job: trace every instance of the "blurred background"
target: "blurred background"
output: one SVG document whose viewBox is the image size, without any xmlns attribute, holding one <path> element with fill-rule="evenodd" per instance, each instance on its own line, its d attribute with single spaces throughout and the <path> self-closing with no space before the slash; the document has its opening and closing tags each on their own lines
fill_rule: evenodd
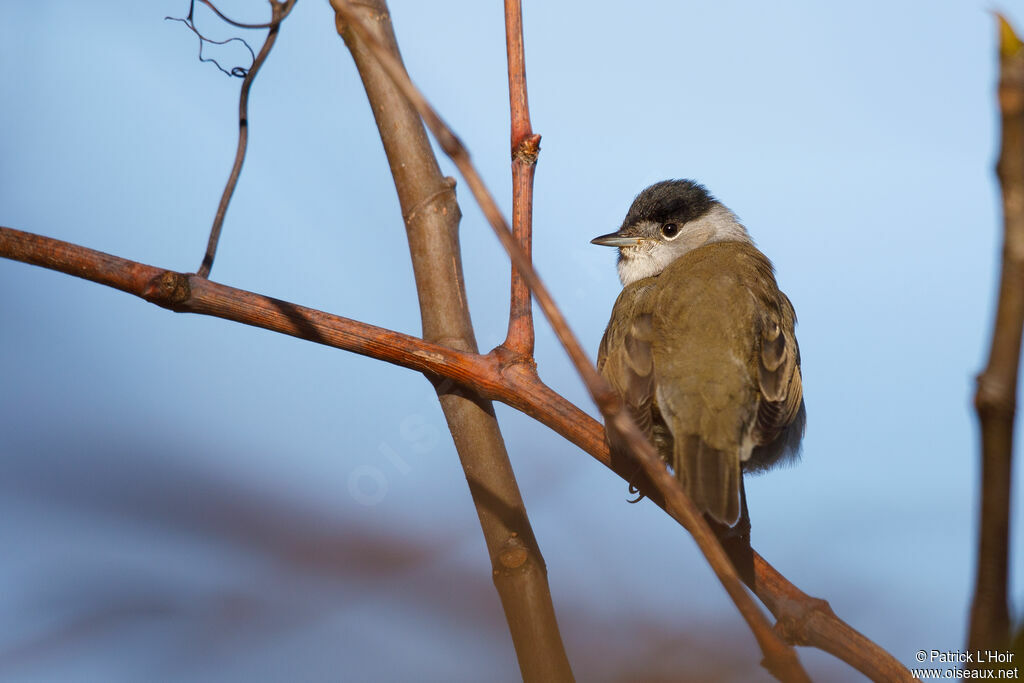
<svg viewBox="0 0 1024 683">
<path fill-rule="evenodd" d="M 747 481 L 756 549 L 789 578 L 909 666 L 917 649 L 962 649 L 974 567 L 978 430 L 969 402 L 990 334 L 999 249 L 995 23 L 989 0 L 906 3 L 725 2 L 549 3 L 527 1 L 523 12 L 533 128 L 543 135 L 535 212 L 536 265 L 593 356 L 619 288 L 612 251 L 589 245 L 590 238 L 617 228 L 636 192 L 662 178 L 696 177 L 740 216 L 771 259 L 798 313 L 809 424 L 800 465 Z M 518 671 L 469 492 L 432 388 L 415 372 L 219 319 L 168 312 L 116 290 L 5 260 L 0 270 L 0 679 L 25 681 L 212 680 L 518 680 Z M 0 223 L 170 269 L 195 271 L 236 145 L 238 81 L 197 60 L 197 37 L 165 15 L 186 16 L 189 1 L 7 3 L 0 33 Z M 420 322 L 400 212 L 370 109 L 326 1 L 302 0 L 288 20 L 251 93 L 249 156 L 226 220 L 213 280 L 417 335 Z M 648 501 L 629 506 L 625 483 L 560 437 L 504 406 L 496 407 L 548 572 L 568 652 L 579 680 L 768 680 L 753 638 L 686 533 Z M 510 209 L 508 108 L 502 2 L 391 0 L 393 20 L 410 74 L 463 139 L 506 212 Z M 505 337 L 508 262 L 460 179 L 466 281 L 479 344 L 486 351 Z M 545 323 L 537 323 L 540 376 L 593 415 L 594 409 Z M 860 681 L 860 675 L 826 654 L 800 649 L 806 668 L 821 681 Z M 214 39 L 244 34 L 257 50 L 264 32 L 232 30 L 198 7 L 197 25 Z M 266 21 L 266 2 L 222 0 L 218 6 L 240 21 Z M 250 64 L 244 48 L 236 43 L 207 51 L 227 67 Z M 1022 542 L 1019 505 L 1012 526 L 1016 548 Z M 1021 29 L 1024 11 L 1004 8 Z M 1012 584 L 1016 614 L 1024 597 Z"/>
</svg>

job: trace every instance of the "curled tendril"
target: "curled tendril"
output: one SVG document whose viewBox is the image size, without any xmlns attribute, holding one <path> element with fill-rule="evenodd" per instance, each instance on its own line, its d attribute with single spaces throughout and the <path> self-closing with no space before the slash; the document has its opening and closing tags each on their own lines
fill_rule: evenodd
<svg viewBox="0 0 1024 683">
<path fill-rule="evenodd" d="M 250 46 L 243 38 L 233 37 L 223 41 L 215 41 L 204 36 L 195 26 L 193 15 L 194 0 L 191 4 L 188 16 L 184 18 L 166 16 L 165 19 L 184 23 L 199 39 L 199 61 L 212 63 L 223 73 L 231 77 L 244 78 L 255 61 L 255 54 Z M 225 69 L 216 59 L 205 57 L 203 53 L 204 44 L 223 45 L 236 41 L 242 43 L 249 52 L 252 60 L 249 67 L 237 66 L 233 67 L 229 70 Z"/>
</svg>

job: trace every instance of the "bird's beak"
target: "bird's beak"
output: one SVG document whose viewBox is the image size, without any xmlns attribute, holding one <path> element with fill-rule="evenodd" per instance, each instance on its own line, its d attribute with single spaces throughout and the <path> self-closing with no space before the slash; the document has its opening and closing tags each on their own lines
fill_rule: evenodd
<svg viewBox="0 0 1024 683">
<path fill-rule="evenodd" d="M 640 237 L 624 236 L 617 232 L 614 232 L 594 238 L 591 243 L 597 245 L 615 247 L 637 246 L 642 240 Z"/>
</svg>

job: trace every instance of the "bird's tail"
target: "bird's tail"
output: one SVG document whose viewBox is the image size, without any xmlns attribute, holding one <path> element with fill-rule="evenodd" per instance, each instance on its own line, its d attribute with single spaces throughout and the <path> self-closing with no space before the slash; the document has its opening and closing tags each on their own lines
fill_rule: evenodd
<svg viewBox="0 0 1024 683">
<path fill-rule="evenodd" d="M 732 527 L 740 517 L 740 469 L 739 454 L 713 448 L 695 434 L 675 439 L 675 472 L 698 509 L 724 524 Z"/>
</svg>

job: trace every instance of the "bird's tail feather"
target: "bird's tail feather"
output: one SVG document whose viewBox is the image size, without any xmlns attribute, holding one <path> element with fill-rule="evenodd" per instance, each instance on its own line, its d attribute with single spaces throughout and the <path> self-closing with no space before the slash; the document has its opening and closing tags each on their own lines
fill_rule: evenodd
<svg viewBox="0 0 1024 683">
<path fill-rule="evenodd" d="M 741 473 L 738 453 L 731 453 L 713 448 L 696 435 L 689 435 L 675 441 L 675 472 L 699 510 L 706 512 L 721 523 L 731 526 L 738 521 L 740 510 L 739 494 Z"/>
</svg>

